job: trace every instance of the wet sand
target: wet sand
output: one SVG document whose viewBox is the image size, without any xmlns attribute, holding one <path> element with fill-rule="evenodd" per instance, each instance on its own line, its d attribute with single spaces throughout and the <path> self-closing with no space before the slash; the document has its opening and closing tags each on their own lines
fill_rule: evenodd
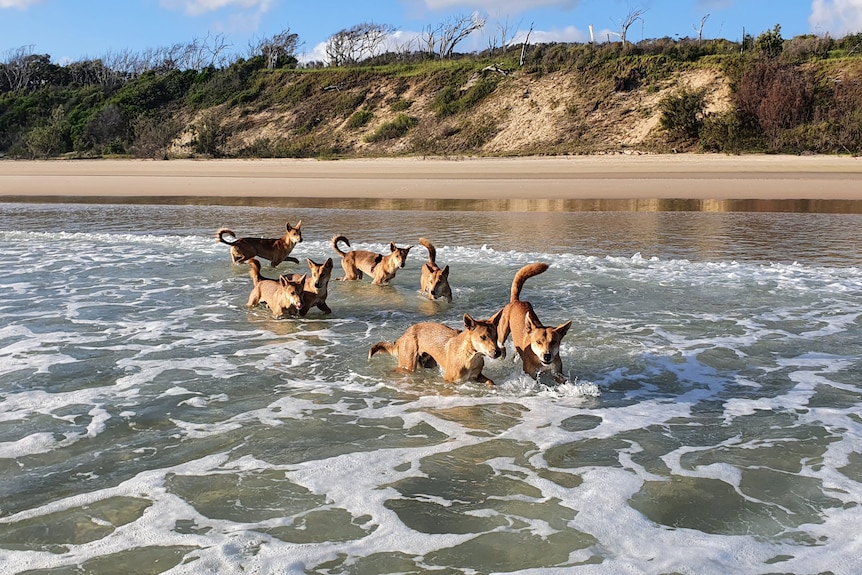
<svg viewBox="0 0 862 575">
<path fill-rule="evenodd" d="M 856 203 L 862 200 L 862 158 L 825 156 L 740 156 L 683 154 L 679 155 L 615 155 L 538 158 L 490 158 L 474 159 L 424 158 L 321 160 L 272 159 L 258 160 L 94 160 L 0 161 L 0 201 L 43 201 L 213 203 L 266 205 L 267 200 L 275 205 L 292 204 L 379 207 L 395 202 L 395 207 L 453 205 L 460 202 L 475 207 L 503 204 L 503 209 L 577 209 L 578 205 L 614 204 L 625 207 L 692 202 L 700 206 L 757 201 L 787 201 Z"/>
</svg>

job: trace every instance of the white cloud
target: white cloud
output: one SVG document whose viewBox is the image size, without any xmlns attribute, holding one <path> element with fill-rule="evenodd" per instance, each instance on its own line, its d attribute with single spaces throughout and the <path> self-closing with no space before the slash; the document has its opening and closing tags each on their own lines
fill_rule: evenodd
<svg viewBox="0 0 862 575">
<path fill-rule="evenodd" d="M 813 0 L 809 22 L 810 27 L 813 32 L 820 34 L 828 33 L 835 38 L 862 31 L 862 0 Z"/>
<path fill-rule="evenodd" d="M 421 0 L 422 5 L 431 10 L 447 10 L 460 7 L 471 10 L 483 10 L 496 13 L 510 13 L 514 14 L 543 7 L 555 7 L 567 9 L 576 7 L 580 0 Z"/>
<path fill-rule="evenodd" d="M 243 10 L 255 10 L 259 13 L 263 13 L 268 11 L 273 0 L 161 0 L 161 5 L 166 8 L 176 10 L 178 9 L 184 11 L 187 15 L 195 16 L 227 8 L 231 8 Z"/>
<path fill-rule="evenodd" d="M 13 8 L 23 10 L 42 1 L 43 0 L 0 0 L 0 9 Z"/>
<path fill-rule="evenodd" d="M 530 44 L 553 43 L 566 43 L 585 42 L 589 40 L 589 33 L 572 26 L 568 26 L 560 29 L 542 30 L 534 30 L 530 33 L 529 40 Z M 510 44 L 515 45 L 522 44 L 528 32 L 527 30 L 521 30 L 515 36 L 513 40 Z"/>
</svg>

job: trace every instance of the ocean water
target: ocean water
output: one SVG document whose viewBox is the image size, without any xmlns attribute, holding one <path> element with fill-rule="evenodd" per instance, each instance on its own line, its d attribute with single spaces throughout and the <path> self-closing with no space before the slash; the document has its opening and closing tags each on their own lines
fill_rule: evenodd
<svg viewBox="0 0 862 575">
<path fill-rule="evenodd" d="M 184 206 L 0 204 L 0 572 L 12 574 L 300 573 L 317 574 L 489 573 L 596 574 L 858 573 L 862 537 L 862 216 L 838 214 L 639 212 L 516 213 Z M 437 321 L 458 327 L 464 313 L 485 319 L 505 305 L 515 271 L 534 260 L 550 263 L 548 271 L 527 281 L 523 294 L 547 326 L 573 321 L 560 352 L 569 383 L 552 388 L 524 377 L 509 340 L 507 359 L 486 361 L 485 371 L 498 386 L 444 383 L 436 369 L 401 374 L 390 356 L 366 357 L 373 342 L 396 339 L 412 322 Z M 436 244 L 438 263 L 451 265 L 452 304 L 419 297 L 419 270 L 428 253 L 417 245 L 391 285 L 332 281 L 327 316 L 315 309 L 303 319 L 273 319 L 265 307 L 247 310 L 248 266 L 231 265 L 227 246 L 215 242 L 214 230 L 226 225 L 241 235 L 272 237 L 301 218 L 304 240 L 293 252 L 303 263 L 262 269 L 268 275 L 305 270 L 305 256 L 319 262 L 335 256 L 335 279 L 343 274 L 328 239 L 344 233 L 355 248 L 382 251 L 426 237 Z"/>
</svg>

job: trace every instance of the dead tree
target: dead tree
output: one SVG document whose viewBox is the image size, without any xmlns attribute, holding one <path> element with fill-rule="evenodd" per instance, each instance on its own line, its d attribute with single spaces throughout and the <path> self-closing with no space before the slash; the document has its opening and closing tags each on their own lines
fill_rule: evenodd
<svg viewBox="0 0 862 575">
<path fill-rule="evenodd" d="M 697 32 L 698 38 L 698 45 L 702 44 L 703 30 L 706 22 L 711 14 L 707 14 L 702 17 L 700 21 L 699 26 L 692 25 L 693 29 Z"/>
<path fill-rule="evenodd" d="M 504 22 L 497 22 L 496 27 L 499 34 L 499 38 L 501 51 L 505 54 L 510 44 L 513 40 L 518 26 L 511 27 L 507 16 Z M 493 53 L 497 47 L 497 36 L 495 35 L 489 37 L 489 53 Z"/>
<path fill-rule="evenodd" d="M 440 58 L 451 58 L 457 45 L 472 33 L 482 29 L 487 19 L 476 12 L 469 16 L 455 16 L 444 22 L 438 24 L 436 28 L 427 27 L 420 37 L 425 49 L 429 54 L 434 54 Z"/>
<path fill-rule="evenodd" d="M 262 39 L 253 44 L 249 44 L 250 51 L 253 56 L 259 55 L 264 57 L 267 69 L 274 69 L 289 61 L 295 60 L 300 44 L 298 34 L 291 33 L 289 28 L 269 38 Z"/>
<path fill-rule="evenodd" d="M 441 58 L 451 58 L 456 46 L 467 37 L 474 32 L 483 29 L 487 19 L 476 12 L 469 16 L 456 16 L 444 23 L 442 33 L 440 40 L 439 51 Z"/>
<path fill-rule="evenodd" d="M 520 57 L 519 62 L 519 67 L 523 67 L 525 62 L 526 54 L 526 50 L 529 43 L 529 38 L 533 30 L 534 23 L 532 23 L 528 31 L 522 44 Z"/>
<path fill-rule="evenodd" d="M 4 65 L 0 66 L 0 73 L 2 73 L 11 92 L 15 93 L 24 91 L 29 85 L 32 71 L 29 62 L 33 55 L 33 45 L 18 47 L 20 48 L 13 50 L 9 50 Z"/>
<path fill-rule="evenodd" d="M 335 33 L 327 41 L 325 48 L 326 53 L 331 65 L 336 66 L 353 64 L 375 55 L 380 46 L 396 31 L 396 27 L 386 24 L 378 24 L 373 23 L 362 23 Z"/>
<path fill-rule="evenodd" d="M 619 36 L 624 47 L 626 45 L 627 37 L 627 33 L 629 29 L 636 21 L 641 20 L 642 22 L 642 16 L 646 11 L 646 9 L 631 9 L 625 18 L 621 20 L 619 24 L 620 29 Z"/>
</svg>

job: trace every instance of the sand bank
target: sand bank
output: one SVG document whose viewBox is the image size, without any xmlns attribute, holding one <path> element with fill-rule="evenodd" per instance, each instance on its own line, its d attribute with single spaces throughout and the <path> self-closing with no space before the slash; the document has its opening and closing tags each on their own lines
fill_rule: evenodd
<svg viewBox="0 0 862 575">
<path fill-rule="evenodd" d="M 58 197 L 81 201 L 128 200 L 150 198 L 188 199 L 193 203 L 242 199 L 397 200 L 550 202 L 550 210 L 560 201 L 632 201 L 687 200 L 708 201 L 739 200 L 767 200 L 862 201 L 862 159 L 828 156 L 606 155 L 577 157 L 452 159 L 433 158 L 359 159 L 328 161 L 285 159 L 243 160 L 108 160 L 0 161 L 0 201 L 57 201 Z"/>
</svg>

